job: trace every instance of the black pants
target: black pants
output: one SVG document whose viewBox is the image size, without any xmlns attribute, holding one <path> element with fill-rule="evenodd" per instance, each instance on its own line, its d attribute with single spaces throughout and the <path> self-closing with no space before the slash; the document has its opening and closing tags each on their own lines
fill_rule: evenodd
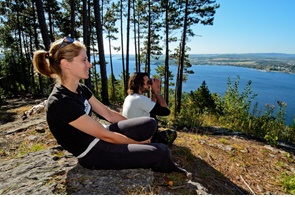
<svg viewBox="0 0 295 197">
<path fill-rule="evenodd" d="M 91 169 L 126 169 L 143 168 L 147 169 L 150 168 L 154 171 L 163 172 L 170 172 L 174 171 L 181 172 L 185 172 L 185 170 L 180 168 L 176 166 L 171 157 L 170 149 L 165 145 L 160 143 L 138 144 L 114 144 L 110 143 L 100 140 L 92 149 L 87 155 L 80 159 L 79 158 L 79 162 L 83 167 Z M 117 123 L 109 125 L 109 130 L 121 133 L 135 140 L 141 141 L 150 138 L 155 132 L 157 127 L 157 123 L 153 118 L 147 117 L 141 117 L 137 118 L 121 121 Z"/>
</svg>

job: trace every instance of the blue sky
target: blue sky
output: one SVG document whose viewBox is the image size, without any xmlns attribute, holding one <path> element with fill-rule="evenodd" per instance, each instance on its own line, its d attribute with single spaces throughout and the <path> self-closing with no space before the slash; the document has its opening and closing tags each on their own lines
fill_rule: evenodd
<svg viewBox="0 0 295 197">
<path fill-rule="evenodd" d="M 201 54 L 248 53 L 280 53 L 295 54 L 295 0 L 216 0 L 216 3 L 220 3 L 220 8 L 217 9 L 214 20 L 214 24 L 205 26 L 200 24 L 194 25 L 193 30 L 198 36 L 191 38 L 187 44 L 191 49 L 190 54 Z M 130 44 L 129 54 L 134 54 L 134 49 L 133 40 L 131 37 Z M 108 41 L 105 39 L 104 45 L 106 54 L 109 54 L 108 45 Z M 118 39 L 117 41 L 112 41 L 112 45 L 117 46 L 121 45 Z M 169 49 L 173 49 L 175 46 L 171 45 Z M 113 55 L 116 51 L 112 51 Z"/>
<path fill-rule="evenodd" d="M 279 53 L 284 53 L 295 54 L 295 0 L 216 0 L 216 2 L 220 4 L 220 8 L 216 10 L 216 12 L 213 26 L 208 26 L 198 25 L 194 27 L 195 32 L 202 37 L 193 37 L 188 44 L 191 48 L 191 53 L 194 54 L 245 53 L 270 53 L 274 52 Z"/>
</svg>

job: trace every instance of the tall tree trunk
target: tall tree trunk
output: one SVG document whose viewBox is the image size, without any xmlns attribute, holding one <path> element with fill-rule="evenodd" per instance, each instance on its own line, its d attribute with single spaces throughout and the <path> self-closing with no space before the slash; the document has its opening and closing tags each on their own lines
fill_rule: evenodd
<svg viewBox="0 0 295 197">
<path fill-rule="evenodd" d="M 36 22 L 36 18 L 35 5 L 33 0 L 32 2 L 32 6 L 33 14 L 32 12 L 33 22 L 33 33 L 30 35 L 33 36 L 32 41 L 35 45 L 35 49 L 37 49 L 39 48 L 39 44 L 37 31 L 36 26 L 37 28 Z M 39 93 L 41 92 L 37 85 L 35 81 L 34 73 L 34 69 L 32 66 L 30 70 L 30 75 L 32 78 L 32 83 L 34 90 L 34 92 L 39 92 Z M 43 87 L 42 81 L 42 79 L 40 84 L 39 82 L 40 87 Z M 33 44 L 31 44 L 31 51 L 33 51 Z M 40 74 L 38 73 L 39 80 L 41 78 Z"/>
<path fill-rule="evenodd" d="M 177 99 L 176 112 L 179 113 L 180 113 L 181 107 L 182 86 L 183 73 L 184 63 L 185 54 L 186 38 L 187 23 L 188 13 L 188 0 L 186 0 L 185 3 L 186 3 L 185 5 L 186 7 L 185 8 L 184 23 L 183 28 L 181 45 L 180 50 L 180 61 L 178 66 L 178 70 L 179 74 L 178 79 L 179 80 L 177 84 L 178 85 L 177 90 Z"/>
<path fill-rule="evenodd" d="M 141 67 L 141 60 L 140 45 L 140 22 L 139 24 L 140 18 L 138 13 L 137 17 L 138 15 L 138 20 L 137 27 L 138 25 L 137 30 L 137 36 L 138 34 L 137 39 L 137 47 L 138 45 L 137 50 L 138 50 L 137 55 L 138 61 L 137 59 L 139 66 L 139 71 Z"/>
<path fill-rule="evenodd" d="M 135 0 L 133 0 L 133 24 L 134 30 L 133 28 L 134 32 L 133 30 L 134 34 L 134 40 L 135 56 L 135 64 L 136 72 L 139 72 L 140 70 L 140 66 L 138 61 L 136 60 L 138 60 L 137 47 L 137 36 L 136 32 L 137 34 L 136 29 L 136 12 L 137 12 L 135 8 Z"/>
<path fill-rule="evenodd" d="M 89 59 L 90 60 L 90 47 L 89 30 L 89 16 L 87 12 L 88 12 L 89 8 L 87 10 L 87 4 L 88 6 L 87 0 L 83 0 L 83 9 L 82 13 L 83 17 L 83 41 L 86 46 L 87 51 L 86 52 Z M 85 81 L 85 85 L 91 89 L 92 91 L 91 76 L 91 68 L 89 71 L 89 78 L 84 80 Z"/>
<path fill-rule="evenodd" d="M 29 39 L 30 35 L 28 35 L 28 37 L 23 34 L 25 33 L 22 33 L 23 42 L 24 44 L 23 48 L 24 52 L 24 56 L 22 60 L 23 62 L 23 77 L 25 77 L 25 80 L 22 80 L 24 88 L 26 93 L 29 92 L 30 88 L 30 85 L 31 81 L 29 80 L 30 72 L 30 65 L 31 59 L 29 53 L 29 51 L 32 51 L 28 48 L 30 47 L 30 43 L 27 43 L 31 40 Z M 29 28 L 29 31 L 31 31 L 31 28 Z"/>
<path fill-rule="evenodd" d="M 102 26 L 101 22 L 100 7 L 99 0 L 94 0 L 94 9 L 96 25 L 97 39 L 98 43 L 99 59 L 100 64 L 101 80 L 101 89 L 102 87 L 101 93 L 102 103 L 106 104 L 104 105 L 109 105 L 108 86 L 107 74 L 106 69 L 106 65 L 104 49 L 103 38 Z"/>
<path fill-rule="evenodd" d="M 43 1 L 41 0 L 35 0 L 36 4 L 37 15 L 42 37 L 46 52 L 47 51 L 49 51 L 50 47 L 50 39 L 48 35 L 47 25 L 46 24 L 43 7 Z M 43 94 L 43 91 L 44 89 L 41 75 L 39 75 L 40 93 Z M 54 80 L 50 79 L 49 78 L 50 82 L 54 82 L 52 81 Z"/>
<path fill-rule="evenodd" d="M 17 47 L 17 51 L 18 49 L 17 53 L 20 54 L 21 57 L 23 57 L 22 42 L 21 33 L 20 22 L 20 18 L 19 20 L 20 14 L 19 9 L 17 9 L 17 14 L 16 12 L 17 17 L 17 21 L 16 26 L 17 24 L 18 38 L 18 43 L 19 47 Z"/>
<path fill-rule="evenodd" d="M 76 18 L 75 13 L 76 7 L 75 0 L 71 0 L 71 37 L 74 38 L 75 38 L 75 16 Z"/>
<path fill-rule="evenodd" d="M 44 43 L 45 49 L 46 50 L 48 51 L 50 47 L 50 39 L 49 39 L 47 27 L 44 14 L 43 5 L 43 1 L 41 0 L 36 0 L 36 6 L 38 18 L 38 20 L 40 27 L 42 38 Z"/>
<path fill-rule="evenodd" d="M 50 38 L 51 42 L 54 42 L 55 38 L 54 39 L 53 27 L 52 16 L 51 18 L 52 14 L 51 11 L 51 7 L 49 3 L 47 3 L 48 7 L 48 14 L 49 26 Z"/>
<path fill-rule="evenodd" d="M 17 47 L 19 51 L 18 51 L 20 55 L 20 59 L 23 63 L 24 61 L 24 54 L 26 51 L 22 49 L 25 49 L 25 43 L 23 38 L 23 34 L 21 30 L 20 23 L 21 25 L 20 20 L 20 14 L 21 12 L 18 8 L 17 10 L 17 14 L 16 12 L 17 18 L 17 24 L 18 40 L 18 44 L 19 46 Z M 25 70 L 25 64 L 23 64 L 24 66 L 22 66 L 19 68 L 21 73 L 26 76 Z M 26 86 L 21 86 L 18 82 L 18 91 L 19 89 L 22 93 L 26 88 Z M 25 85 L 24 83 L 23 85 Z"/>
<path fill-rule="evenodd" d="M 130 1 L 132 0 L 128 0 L 128 6 L 127 10 L 128 8 L 127 21 L 127 30 L 126 47 L 126 72 L 124 73 L 126 77 L 125 78 L 125 89 L 126 87 L 125 92 L 127 93 L 128 86 L 129 74 L 129 46 L 130 30 L 130 12 L 131 8 Z"/>
<path fill-rule="evenodd" d="M 34 0 L 32 4 L 33 14 L 33 27 L 34 27 L 33 31 L 35 47 L 37 50 L 39 47 L 39 43 L 37 31 L 36 16 L 35 7 Z M 35 85 L 34 74 L 34 69 L 32 69 L 31 72 L 33 84 L 36 91 L 41 92 L 39 88 L 38 90 L 36 83 Z M 40 87 L 43 87 L 42 81 L 41 79 L 41 84 L 39 81 Z M 40 81 L 40 79 L 41 77 L 39 73 L 38 74 L 39 80 Z"/>
<path fill-rule="evenodd" d="M 169 17 L 168 19 L 169 15 L 169 1 L 165 1 L 165 19 L 166 17 L 165 24 L 165 31 L 166 41 L 165 45 L 166 45 L 165 54 L 165 58 L 164 75 L 164 98 L 167 104 L 168 104 L 169 100 Z"/>
<path fill-rule="evenodd" d="M 151 0 L 148 0 L 148 36 L 147 47 L 146 62 L 147 72 L 150 77 L 150 64 L 151 48 L 150 50 L 151 44 Z"/>
<path fill-rule="evenodd" d="M 175 92 L 174 99 L 175 97 L 174 101 L 174 105 L 175 109 L 174 117 L 176 117 L 178 113 L 178 105 L 179 95 L 178 93 L 180 85 L 179 83 L 182 83 L 179 76 L 180 76 L 180 51 L 178 51 L 177 54 L 177 58 L 178 64 L 176 77 Z M 181 48 L 181 44 L 180 43 L 179 48 Z"/>
<path fill-rule="evenodd" d="M 111 75 L 112 94 L 111 98 L 114 100 L 116 100 L 115 87 L 115 78 L 113 68 L 112 56 L 111 43 L 111 38 L 109 35 L 109 51 L 110 59 L 109 57 L 110 61 Z"/>
<path fill-rule="evenodd" d="M 126 82 L 125 69 L 124 52 L 124 44 L 123 27 L 123 0 L 120 0 L 120 29 L 121 37 L 120 35 L 121 39 L 121 50 L 122 64 L 123 78 L 124 90 L 124 94 L 126 97 L 127 93 L 128 86 Z"/>
</svg>

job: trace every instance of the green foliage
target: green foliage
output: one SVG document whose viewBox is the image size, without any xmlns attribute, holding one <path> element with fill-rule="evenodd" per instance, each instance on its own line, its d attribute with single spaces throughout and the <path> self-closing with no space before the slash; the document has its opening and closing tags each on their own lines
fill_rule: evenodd
<svg viewBox="0 0 295 197">
<path fill-rule="evenodd" d="M 189 94 L 185 93 L 182 94 L 182 101 L 183 99 L 181 110 L 176 119 L 175 120 L 177 125 L 182 126 L 188 127 L 192 130 L 196 129 L 199 127 L 203 126 L 203 117 L 205 113 L 208 117 L 211 114 L 215 114 L 217 113 L 215 101 L 208 88 L 205 81 L 204 81 L 200 87 L 195 91 L 191 91 Z"/>
<path fill-rule="evenodd" d="M 295 177 L 294 173 L 293 175 L 288 175 L 284 173 L 283 175 L 283 179 L 282 182 L 283 186 L 287 192 L 293 195 L 295 195 Z"/>
<path fill-rule="evenodd" d="M 3 102 L 3 101 L 5 98 L 4 90 L 0 87 L 0 106 Z"/>
<path fill-rule="evenodd" d="M 251 81 L 248 82 L 244 90 L 244 92 L 240 93 L 239 92 L 239 76 L 238 76 L 235 81 L 233 85 L 229 76 L 228 80 L 226 93 L 220 102 L 221 106 L 218 107 L 222 110 L 222 112 L 223 116 L 220 117 L 220 121 L 225 125 L 231 129 L 236 130 L 243 128 L 242 130 L 245 130 L 246 123 L 245 120 L 249 120 L 251 116 L 249 113 L 251 105 L 252 100 L 255 98 L 256 94 L 253 94 L 250 88 L 251 82 Z"/>
<path fill-rule="evenodd" d="M 163 65 L 157 65 L 157 66 L 156 70 L 155 68 L 157 75 L 154 75 L 151 77 L 155 78 L 159 78 L 163 79 L 165 75 L 165 66 Z M 174 86 L 174 83 L 172 82 L 170 82 L 172 79 L 173 81 L 174 75 L 171 70 L 169 70 L 168 74 L 169 78 L 168 76 L 169 79 L 169 86 Z M 165 81 L 162 81 L 162 83 L 165 83 Z"/>
<path fill-rule="evenodd" d="M 191 104 L 192 111 L 193 110 L 195 110 L 195 113 L 199 114 L 203 114 L 204 112 L 215 113 L 215 111 L 216 107 L 215 102 L 207 86 L 205 81 L 203 81 L 202 85 L 195 91 L 193 92 L 192 90 L 189 96 L 189 101 Z"/>
<path fill-rule="evenodd" d="M 279 107 L 276 118 L 273 117 L 273 115 L 275 107 L 273 106 L 266 105 L 266 109 L 264 114 L 261 117 L 257 118 L 262 125 L 260 129 L 262 135 L 266 141 L 273 145 L 276 145 L 278 140 L 286 140 L 286 132 L 284 123 L 285 119 L 284 120 L 286 105 L 279 105 Z"/>
<path fill-rule="evenodd" d="M 184 62 L 182 68 L 183 70 L 182 79 L 177 81 L 176 80 L 176 84 L 182 82 L 186 82 L 189 74 L 194 74 L 194 71 L 188 69 L 192 67 L 192 64 L 190 62 L 189 54 L 186 53 L 191 50 L 189 47 L 186 47 L 185 50 L 184 58 Z M 176 61 L 173 63 L 179 67 L 180 62 L 181 62 L 181 55 L 180 44 L 178 47 L 174 49 L 175 52 L 169 57 L 174 60 Z M 178 67 L 178 72 L 177 75 L 179 75 L 179 68 Z"/>
<path fill-rule="evenodd" d="M 112 75 L 110 75 L 108 82 L 108 89 L 110 97 L 111 102 L 119 103 L 123 103 L 124 99 L 125 99 L 125 95 L 124 90 L 123 80 L 119 80 L 117 79 Z M 114 83 L 114 85 L 112 85 L 112 80 Z"/>
<path fill-rule="evenodd" d="M 251 104 L 253 100 L 257 95 L 251 89 L 251 81 L 248 82 L 243 92 L 239 92 L 239 75 L 233 84 L 228 77 L 228 85 L 226 93 L 223 97 L 215 93 L 211 94 L 205 82 L 195 91 L 188 94 L 186 93 L 182 95 L 182 106 L 181 111 L 176 118 L 171 118 L 166 121 L 171 124 L 175 124 L 181 127 L 186 127 L 193 131 L 199 127 L 204 126 L 221 126 L 234 131 L 238 131 L 257 138 L 263 139 L 270 144 L 276 146 L 279 139 L 282 140 L 291 142 L 295 142 L 295 120 L 292 126 L 285 125 L 286 103 L 278 100 L 278 108 L 275 115 L 275 106 L 266 105 L 264 111 L 258 111 L 257 108 L 258 103 Z M 170 109 L 174 109 L 170 105 Z"/>
<path fill-rule="evenodd" d="M 28 80 L 26 77 L 27 69 L 28 67 L 26 62 L 24 58 L 21 56 L 12 52 L 13 51 L 6 51 L 3 56 L 0 60 L 0 87 L 5 90 L 5 93 L 7 96 L 12 95 L 18 95 L 18 94 L 28 90 L 29 86 Z"/>
<path fill-rule="evenodd" d="M 286 137 L 291 140 L 288 140 L 294 142 L 295 142 L 295 117 L 293 120 L 293 124 L 288 127 L 287 128 L 287 133 Z"/>
<path fill-rule="evenodd" d="M 241 94 L 239 91 L 239 75 L 236 79 L 234 84 L 232 85 L 230 78 L 228 80 L 228 86 L 225 95 L 220 103 L 223 114 L 219 119 L 222 124 L 228 128 L 236 131 L 240 131 L 252 136 L 260 138 L 264 138 L 269 144 L 276 145 L 278 140 L 288 140 L 287 136 L 292 135 L 289 133 L 290 129 L 284 124 L 285 120 L 286 108 L 286 103 L 278 101 L 278 111 L 275 118 L 274 115 L 273 116 L 275 107 L 273 106 L 266 105 L 265 109 L 263 114 L 257 110 L 257 103 L 254 105 L 252 113 L 250 113 L 251 107 L 251 103 L 257 95 L 252 92 L 250 85 L 251 85 L 251 81 L 248 82 L 244 90 Z"/>
<path fill-rule="evenodd" d="M 21 143 L 18 149 L 18 155 L 21 156 L 31 152 L 36 152 L 42 150 L 44 150 L 46 148 L 44 144 L 40 143 L 32 143 L 25 141 Z"/>
</svg>

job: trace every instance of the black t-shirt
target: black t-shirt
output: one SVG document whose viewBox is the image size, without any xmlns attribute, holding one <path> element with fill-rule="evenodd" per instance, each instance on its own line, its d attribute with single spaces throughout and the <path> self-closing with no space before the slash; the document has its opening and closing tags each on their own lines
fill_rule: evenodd
<svg viewBox="0 0 295 197">
<path fill-rule="evenodd" d="M 156 115 L 162 116 L 166 116 L 170 115 L 170 109 L 165 107 L 163 107 L 157 103 L 156 103 L 154 107 L 150 112 L 151 115 L 152 113 L 152 117 Z"/>
<path fill-rule="evenodd" d="M 70 91 L 65 87 L 61 85 L 56 85 L 48 99 L 46 110 L 46 116 L 48 125 L 50 130 L 57 141 L 60 145 L 75 156 L 79 155 L 87 148 L 89 144 L 93 141 L 94 137 L 83 132 L 71 126 L 69 123 L 75 120 L 81 116 L 85 114 L 91 116 L 92 112 L 91 106 L 88 100 L 92 97 L 92 93 L 84 84 L 79 84 L 77 90 L 78 94 Z"/>
</svg>

